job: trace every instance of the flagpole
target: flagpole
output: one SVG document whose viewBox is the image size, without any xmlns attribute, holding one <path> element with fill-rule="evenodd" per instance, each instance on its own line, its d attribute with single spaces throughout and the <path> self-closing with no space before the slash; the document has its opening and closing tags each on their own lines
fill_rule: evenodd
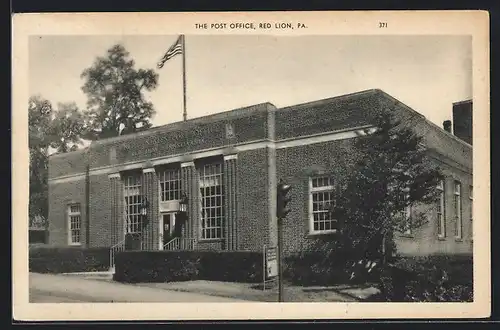
<svg viewBox="0 0 500 330">
<path fill-rule="evenodd" d="M 183 120 L 186 121 L 187 119 L 186 100 L 186 81 L 185 62 L 185 55 L 186 51 L 185 44 L 185 36 L 181 34 L 182 41 L 181 39 L 182 47 L 182 60 L 183 80 Z"/>
</svg>

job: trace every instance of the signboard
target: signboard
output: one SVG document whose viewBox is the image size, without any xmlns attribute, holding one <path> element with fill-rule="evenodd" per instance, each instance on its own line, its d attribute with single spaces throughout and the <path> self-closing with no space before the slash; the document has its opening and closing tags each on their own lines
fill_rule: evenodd
<svg viewBox="0 0 500 330">
<path fill-rule="evenodd" d="M 277 253 L 277 248 L 275 247 L 269 247 L 271 248 L 266 248 L 266 254 L 265 252 L 266 260 L 266 277 L 269 278 L 276 277 L 278 274 Z"/>
</svg>

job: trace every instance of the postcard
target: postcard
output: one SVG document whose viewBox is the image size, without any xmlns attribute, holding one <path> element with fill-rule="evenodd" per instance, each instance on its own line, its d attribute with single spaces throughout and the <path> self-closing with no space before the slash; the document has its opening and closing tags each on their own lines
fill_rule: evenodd
<svg viewBox="0 0 500 330">
<path fill-rule="evenodd" d="M 14 14 L 13 18 L 12 200 L 13 272 L 13 312 L 16 320 L 204 320 L 478 318 L 490 315 L 490 300 L 489 15 L 482 11 L 326 11 L 322 12 L 99 13 Z"/>
</svg>

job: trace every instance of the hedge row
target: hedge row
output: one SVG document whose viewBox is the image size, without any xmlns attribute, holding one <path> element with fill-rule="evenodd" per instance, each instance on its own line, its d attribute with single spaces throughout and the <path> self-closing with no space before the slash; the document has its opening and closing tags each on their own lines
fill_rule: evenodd
<svg viewBox="0 0 500 330">
<path fill-rule="evenodd" d="M 304 286 L 317 285 L 329 285 L 349 282 L 350 274 L 348 265 L 353 262 L 344 255 L 332 253 L 327 256 L 323 253 L 319 252 L 303 252 L 289 255 L 284 258 L 284 266 L 283 275 L 285 280 L 291 284 Z"/>
<path fill-rule="evenodd" d="M 47 238 L 48 234 L 46 230 L 29 230 L 29 244 L 44 244 L 47 242 Z"/>
<path fill-rule="evenodd" d="M 258 252 L 236 251 L 124 251 L 117 254 L 115 258 L 115 271 L 114 280 L 121 282 L 135 283 L 142 282 L 163 282 L 197 280 L 203 280 L 256 283 L 261 281 L 263 276 L 262 253 Z"/>
<path fill-rule="evenodd" d="M 371 282 L 381 290 L 380 294 L 370 297 L 368 301 L 428 302 L 473 301 L 473 261 L 471 256 L 447 255 L 420 257 L 397 257 L 393 259 L 383 268 L 379 263 L 369 271 L 369 260 L 348 260 L 348 257 L 340 253 L 333 253 L 327 256 L 317 252 L 306 252 L 286 257 L 284 275 L 285 279 L 295 285 L 328 285 Z"/>
<path fill-rule="evenodd" d="M 30 272 L 47 273 L 65 273 L 80 272 L 103 271 L 109 270 L 110 265 L 109 248 L 93 248 L 71 247 L 53 247 L 35 246 L 30 248 L 29 253 L 29 268 Z"/>
<path fill-rule="evenodd" d="M 381 291 L 379 295 L 371 297 L 371 301 L 416 302 L 469 302 L 473 301 L 473 266 L 472 257 L 464 256 L 428 256 L 430 257 L 404 258 L 400 258 L 380 273 L 380 283 L 379 287 Z"/>
<path fill-rule="evenodd" d="M 445 271 L 449 282 L 455 284 L 468 284 L 473 282 L 473 260 L 472 256 L 464 255 L 433 255 L 435 256 L 417 257 L 402 257 L 397 259 L 393 264 L 394 268 L 424 277 L 431 278 L 437 271 L 441 272 Z"/>
<path fill-rule="evenodd" d="M 366 265 L 369 260 L 363 260 L 358 263 L 358 260 L 353 260 L 341 253 L 332 253 L 327 256 L 320 252 L 304 252 L 288 256 L 284 259 L 284 278 L 293 284 L 300 285 L 323 285 L 342 284 L 355 282 L 359 283 L 374 282 L 379 282 L 382 270 L 379 263 L 370 272 L 366 271 Z M 390 261 L 394 274 L 404 274 L 394 277 L 417 276 L 427 278 L 432 278 L 436 276 L 438 270 L 446 272 L 449 283 L 459 285 L 467 285 L 472 283 L 473 267 L 472 256 L 451 255 L 449 256 L 442 255 L 433 255 L 435 256 L 417 257 L 397 257 Z M 353 277 L 353 272 L 357 275 Z"/>
</svg>

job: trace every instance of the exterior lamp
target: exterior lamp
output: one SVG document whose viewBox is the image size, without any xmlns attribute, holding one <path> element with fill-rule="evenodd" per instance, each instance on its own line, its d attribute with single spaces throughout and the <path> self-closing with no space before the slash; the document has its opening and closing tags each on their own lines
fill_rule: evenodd
<svg viewBox="0 0 500 330">
<path fill-rule="evenodd" d="M 181 199 L 179 203 L 179 211 L 185 213 L 187 212 L 188 201 L 188 197 L 187 197 L 186 193 L 183 193 Z"/>
<path fill-rule="evenodd" d="M 147 215 L 147 211 L 148 205 L 149 204 L 147 198 L 144 198 L 140 206 L 140 214 L 144 217 L 148 216 Z"/>
</svg>

